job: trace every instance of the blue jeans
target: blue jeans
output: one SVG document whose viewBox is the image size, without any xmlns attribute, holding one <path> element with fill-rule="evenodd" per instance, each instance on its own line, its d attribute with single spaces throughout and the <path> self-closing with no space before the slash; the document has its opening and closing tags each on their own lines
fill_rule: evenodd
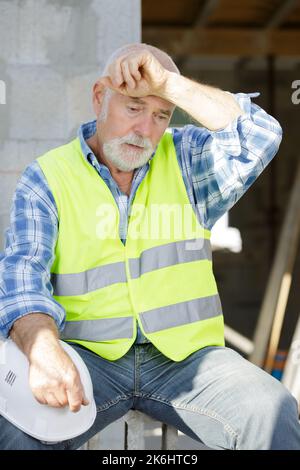
<svg viewBox="0 0 300 470">
<path fill-rule="evenodd" d="M 109 424 L 125 415 L 129 409 L 136 409 L 160 421 L 172 425 L 187 435 L 214 449 L 300 449 L 300 428 L 296 401 L 281 383 L 243 358 L 237 353 L 228 347 L 208 347 L 195 352 L 182 362 L 174 362 L 163 355 L 150 343 L 140 344 L 136 342 L 125 356 L 114 362 L 108 361 L 81 347 L 74 345 L 89 369 L 93 383 L 95 400 L 97 407 L 97 417 L 92 427 L 85 433 L 77 438 L 52 445 L 46 445 L 20 431 L 0 416 L 0 449 L 76 449 Z"/>
</svg>

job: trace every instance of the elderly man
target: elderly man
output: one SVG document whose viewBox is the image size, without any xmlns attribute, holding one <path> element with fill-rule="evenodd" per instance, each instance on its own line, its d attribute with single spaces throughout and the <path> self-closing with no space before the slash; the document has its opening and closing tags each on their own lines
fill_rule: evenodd
<svg viewBox="0 0 300 470">
<path fill-rule="evenodd" d="M 182 77 L 170 57 L 161 50 L 145 44 L 132 44 L 117 50 L 107 63 L 104 74 L 93 87 L 93 106 L 97 119 L 80 127 L 77 139 L 40 157 L 25 170 L 16 189 L 5 250 L 0 263 L 1 331 L 4 336 L 10 336 L 27 356 L 30 364 L 30 386 L 35 397 L 40 403 L 54 407 L 68 407 L 75 412 L 87 403 L 78 372 L 58 341 L 60 337 L 69 341 L 86 363 L 92 379 L 98 417 L 88 432 L 74 439 L 49 446 L 25 434 L 0 417 L 0 449 L 76 449 L 96 433 L 131 409 L 137 409 L 174 427 L 215 449 L 300 449 L 300 433 L 296 402 L 280 383 L 224 345 L 222 310 L 212 270 L 209 236 L 211 227 L 245 192 L 275 155 L 281 140 L 281 129 L 277 121 L 251 102 L 250 95 L 229 93 Z M 175 106 L 179 106 L 202 126 L 191 125 L 167 131 Z M 169 207 L 177 209 L 175 220 L 170 214 Z"/>
</svg>

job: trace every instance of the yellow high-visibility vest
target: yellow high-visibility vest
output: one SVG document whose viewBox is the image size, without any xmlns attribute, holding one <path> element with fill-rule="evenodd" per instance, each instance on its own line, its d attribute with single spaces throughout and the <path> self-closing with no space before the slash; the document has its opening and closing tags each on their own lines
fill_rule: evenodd
<svg viewBox="0 0 300 470">
<path fill-rule="evenodd" d="M 66 309 L 66 325 L 62 335 L 63 339 L 81 344 L 108 360 L 115 360 L 125 355 L 135 341 L 137 321 L 143 333 L 159 351 L 174 361 L 180 361 L 201 348 L 212 345 L 224 346 L 224 330 L 222 309 L 212 268 L 210 232 L 202 227 L 189 200 L 176 155 L 172 135 L 166 131 L 160 142 L 147 174 L 137 189 L 131 209 L 125 246 L 119 238 L 119 210 L 112 194 L 107 186 L 84 156 L 78 139 L 53 150 L 37 159 L 47 180 L 56 202 L 59 220 L 59 231 L 51 273 L 54 298 Z"/>
</svg>

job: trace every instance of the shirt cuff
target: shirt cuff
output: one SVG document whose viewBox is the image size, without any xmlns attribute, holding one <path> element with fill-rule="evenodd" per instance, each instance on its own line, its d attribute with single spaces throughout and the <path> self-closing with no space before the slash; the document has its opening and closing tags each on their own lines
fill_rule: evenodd
<svg viewBox="0 0 300 470">
<path fill-rule="evenodd" d="M 234 94 L 227 92 L 231 94 L 235 99 L 237 101 L 243 112 L 243 114 L 239 116 L 232 121 L 225 127 L 216 131 L 210 131 L 210 133 L 214 139 L 217 145 L 221 147 L 233 156 L 239 156 L 242 150 L 241 147 L 241 143 L 244 139 L 251 129 L 251 125 L 249 128 L 249 122 L 252 123 L 251 114 L 252 111 L 251 106 L 251 98 L 259 97 L 260 93 L 259 92 L 247 93 L 240 93 Z M 246 125 L 246 130 L 247 134 L 241 131 L 244 124 Z"/>
<path fill-rule="evenodd" d="M 0 297 L 0 335 L 5 338 L 7 338 L 14 323 L 18 319 L 30 313 L 43 313 L 47 314 L 53 318 L 59 331 L 62 331 L 65 325 L 65 310 L 60 304 L 53 299 L 41 294 L 29 292 L 24 292 L 10 296 Z"/>
</svg>

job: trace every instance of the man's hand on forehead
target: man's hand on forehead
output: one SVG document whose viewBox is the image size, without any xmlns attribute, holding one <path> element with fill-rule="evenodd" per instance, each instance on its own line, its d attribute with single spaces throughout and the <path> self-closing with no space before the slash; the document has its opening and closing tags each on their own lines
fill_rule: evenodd
<svg viewBox="0 0 300 470">
<path fill-rule="evenodd" d="M 217 88 L 199 83 L 183 76 L 164 67 L 165 62 L 160 63 L 153 54 L 146 49 L 131 50 L 120 56 L 111 63 L 106 76 L 99 79 L 98 84 L 112 89 L 124 95 L 136 98 L 142 98 L 148 96 L 156 96 L 180 108 L 187 113 L 202 126 L 213 131 L 219 130 L 224 128 L 235 119 L 244 113 L 233 95 Z"/>
<path fill-rule="evenodd" d="M 143 97 L 151 95 L 163 97 L 164 95 L 163 91 L 170 72 L 163 67 L 153 54 L 145 50 L 137 52 L 132 51 L 119 57 L 109 66 L 108 75 L 99 79 L 100 83 L 122 94 L 135 97 Z"/>
</svg>

